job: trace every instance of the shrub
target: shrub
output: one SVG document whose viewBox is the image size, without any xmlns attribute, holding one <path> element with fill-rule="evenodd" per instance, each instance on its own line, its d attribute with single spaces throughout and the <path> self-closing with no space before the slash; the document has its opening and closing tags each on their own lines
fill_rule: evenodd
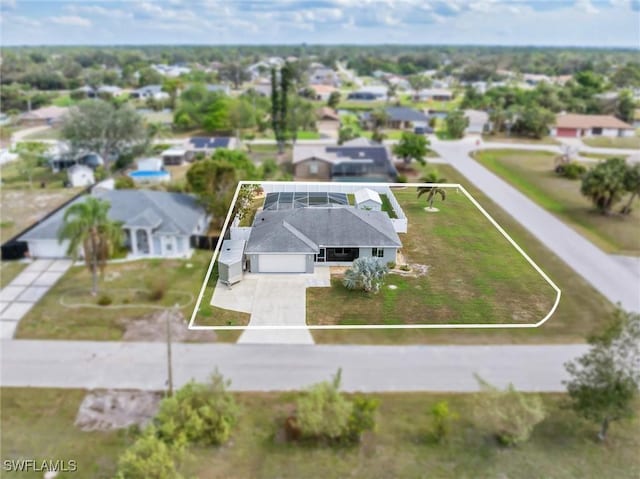
<svg viewBox="0 0 640 479">
<path fill-rule="evenodd" d="M 176 392 L 174 396 L 163 399 L 155 420 L 159 438 L 169 444 L 198 443 L 206 445 L 218 445 L 226 442 L 229 438 L 233 427 L 237 423 L 238 409 L 233 397 L 226 389 L 229 384 L 216 370 L 208 384 L 199 384 L 192 381 Z"/>
<path fill-rule="evenodd" d="M 392 261 L 391 261 L 387 263 L 387 267 L 390 269 L 395 269 L 396 265 L 396 263 Z"/>
<path fill-rule="evenodd" d="M 284 427 L 288 438 L 293 439 L 300 437 L 305 439 L 347 443 L 359 442 L 363 432 L 375 429 L 375 415 L 379 402 L 375 398 L 359 397 L 350 402 L 339 390 L 341 379 L 341 370 L 338 371 L 331 382 L 326 381 L 312 386 L 307 393 L 299 397 L 296 403 L 296 412 L 295 419 L 288 417 Z"/>
<path fill-rule="evenodd" d="M 399 174 L 396 179 L 396 182 L 399 183 L 407 183 L 408 181 L 407 175 Z"/>
<path fill-rule="evenodd" d="M 165 296 L 167 289 L 167 283 L 165 278 L 157 276 L 149 280 L 148 285 L 148 297 L 150 301 L 157 301 L 161 300 Z"/>
<path fill-rule="evenodd" d="M 101 306 L 107 306 L 111 304 L 113 302 L 111 297 L 107 294 L 103 293 L 104 294 L 101 294 L 97 301 L 97 304 Z"/>
<path fill-rule="evenodd" d="M 545 418 L 546 414 L 541 397 L 535 394 L 524 394 L 515 390 L 511 383 L 505 390 L 500 390 L 478 377 L 477 378 L 482 391 L 478 396 L 474 409 L 474 417 L 477 424 L 490 430 L 502 445 L 511 446 L 526 442 L 529 438 L 535 426 Z"/>
<path fill-rule="evenodd" d="M 169 448 L 169 446 L 156 437 L 155 429 L 150 427 L 119 457 L 116 475 L 116 479 L 146 479 L 150 478 L 163 479 L 180 479 L 183 477 L 177 472 L 175 461 L 179 459 L 182 455 L 182 449 L 178 447 Z"/>
<path fill-rule="evenodd" d="M 347 269 L 344 276 L 343 281 L 344 286 L 349 289 L 361 289 L 367 292 L 377 293 L 380 289 L 384 282 L 384 278 L 388 271 L 388 267 L 384 264 L 376 259 L 371 257 L 364 257 L 354 260 L 351 268 Z"/>
<path fill-rule="evenodd" d="M 576 162 L 572 162 L 559 166 L 556 171 L 559 175 L 568 179 L 577 179 L 582 177 L 586 171 L 586 167 Z"/>
<path fill-rule="evenodd" d="M 183 181 L 179 181 L 175 182 L 172 182 L 168 184 L 166 188 L 168 192 L 177 193 L 185 193 L 187 189 L 187 184 Z"/>
<path fill-rule="evenodd" d="M 411 270 L 411 269 L 408 264 L 404 264 L 400 266 L 400 270 L 407 272 Z"/>
<path fill-rule="evenodd" d="M 447 440 L 449 436 L 452 421 L 457 419 L 457 415 L 449 410 L 449 406 L 447 401 L 440 401 L 432 407 L 430 412 L 433 425 L 433 436 L 438 443 L 443 442 Z"/>
<path fill-rule="evenodd" d="M 115 181 L 115 189 L 121 190 L 122 189 L 134 189 L 135 187 L 135 183 L 131 177 L 127 176 L 120 176 L 122 177 L 118 177 Z"/>
</svg>

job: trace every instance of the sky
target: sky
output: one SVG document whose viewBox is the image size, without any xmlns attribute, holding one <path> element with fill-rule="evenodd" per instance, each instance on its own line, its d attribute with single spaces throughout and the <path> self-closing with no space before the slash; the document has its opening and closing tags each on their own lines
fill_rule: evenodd
<svg viewBox="0 0 640 479">
<path fill-rule="evenodd" d="M 108 1 L 74 0 L 0 0 L 0 45 L 26 45 L 221 44 L 444 44 L 577 46 L 618 47 L 640 48 L 640 0 L 236 0 L 112 0 Z"/>
</svg>

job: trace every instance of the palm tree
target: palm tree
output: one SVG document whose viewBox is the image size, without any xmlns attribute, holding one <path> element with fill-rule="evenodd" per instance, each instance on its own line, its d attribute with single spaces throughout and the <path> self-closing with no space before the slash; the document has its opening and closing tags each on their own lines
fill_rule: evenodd
<svg viewBox="0 0 640 479">
<path fill-rule="evenodd" d="M 447 180 L 438 176 L 436 172 L 433 171 L 422 177 L 420 181 L 423 183 L 430 183 L 430 186 L 422 186 L 417 188 L 417 196 L 418 198 L 425 194 L 427 195 L 428 207 L 433 210 L 433 203 L 436 196 L 439 194 L 444 202 L 446 195 L 445 189 L 436 185 L 447 181 Z"/>
<path fill-rule="evenodd" d="M 63 225 L 58 234 L 58 241 L 69 240 L 69 247 L 67 253 L 75 260 L 79 255 L 81 249 L 87 267 L 92 275 L 92 295 L 97 295 L 98 289 L 97 274 L 99 269 L 103 273 L 108 258 L 112 255 L 114 248 L 121 244 L 123 237 L 121 223 L 112 221 L 107 217 L 110 206 L 109 202 L 90 196 L 85 201 L 74 204 L 68 208 L 64 215 Z"/>
</svg>

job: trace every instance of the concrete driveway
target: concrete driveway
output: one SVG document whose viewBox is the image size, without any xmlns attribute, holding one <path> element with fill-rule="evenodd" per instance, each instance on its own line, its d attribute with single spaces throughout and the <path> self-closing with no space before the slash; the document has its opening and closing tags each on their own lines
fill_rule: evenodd
<svg viewBox="0 0 640 479">
<path fill-rule="evenodd" d="M 243 280 L 230 288 L 220 283 L 215 288 L 211 304 L 223 308 L 252 314 L 248 327 L 240 337 L 237 343 L 286 344 L 313 344 L 313 339 L 306 325 L 306 287 L 330 287 L 330 267 L 316 267 L 314 274 L 246 274 Z M 295 326 L 301 329 L 280 329 L 278 328 Z"/>
<path fill-rule="evenodd" d="M 0 339 L 12 339 L 18 323 L 29 311 L 67 271 L 73 263 L 69 260 L 50 260 L 40 259 L 34 261 L 17 276 L 4 288 L 0 290 Z"/>
</svg>

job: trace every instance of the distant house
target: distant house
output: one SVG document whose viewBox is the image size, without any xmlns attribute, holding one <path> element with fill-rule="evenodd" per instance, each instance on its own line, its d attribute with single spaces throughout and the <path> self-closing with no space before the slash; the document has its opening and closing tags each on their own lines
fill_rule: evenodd
<svg viewBox="0 0 640 479">
<path fill-rule="evenodd" d="M 187 74 L 191 72 L 191 68 L 187 67 L 183 65 L 173 65 L 159 64 L 155 64 L 150 67 L 160 74 L 164 76 L 173 78 L 178 77 L 184 74 Z"/>
<path fill-rule="evenodd" d="M 340 126 L 340 118 L 336 111 L 329 107 L 322 107 L 316 111 L 317 117 L 316 125 L 319 132 L 327 134 L 335 133 L 339 130 Z"/>
<path fill-rule="evenodd" d="M 234 149 L 236 146 L 236 139 L 231 137 L 191 137 L 186 144 L 186 149 L 193 154 L 200 153 L 209 154 L 220 148 L 229 149 Z"/>
<path fill-rule="evenodd" d="M 466 134 L 482 134 L 488 132 L 491 128 L 489 120 L 489 116 L 487 112 L 479 110 L 473 110 L 469 109 L 464 111 L 464 116 L 468 119 L 469 123 L 465 131 Z"/>
<path fill-rule="evenodd" d="M 318 67 L 310 70 L 309 75 L 309 83 L 312 85 L 321 85 L 332 86 L 336 87 L 340 85 L 340 81 L 338 76 L 336 72 L 330 68 L 324 67 Z"/>
<path fill-rule="evenodd" d="M 385 110 L 388 118 L 385 126 L 388 128 L 401 129 L 412 129 L 416 126 L 420 126 L 424 127 L 428 124 L 429 118 L 423 112 L 406 107 L 387 107 Z M 365 112 L 361 118 L 364 126 L 368 128 L 372 127 L 371 112 Z"/>
<path fill-rule="evenodd" d="M 367 87 L 364 87 L 357 91 L 351 92 L 347 95 L 347 99 L 349 100 L 368 101 L 385 100 L 387 97 L 388 88 L 385 86 L 371 86 Z"/>
<path fill-rule="evenodd" d="M 67 169 L 67 179 L 69 186 L 74 187 L 84 187 L 93 185 L 95 181 L 94 173 L 92 169 L 86 166 L 76 164 Z"/>
<path fill-rule="evenodd" d="M 317 84 L 311 84 L 308 88 L 314 92 L 314 99 L 318 101 L 327 101 L 333 92 L 339 91 L 334 87 L 329 85 Z"/>
<path fill-rule="evenodd" d="M 294 175 L 296 179 L 302 180 L 331 181 L 394 182 L 397 177 L 397 170 L 393 164 L 391 156 L 386 146 L 371 142 L 365 139 L 356 139 L 339 146 L 313 146 L 297 144 L 294 148 L 293 159 Z"/>
<path fill-rule="evenodd" d="M 137 89 L 130 92 L 130 97 L 134 99 L 150 99 L 161 100 L 168 99 L 170 96 L 168 92 L 163 91 L 161 85 L 148 85 Z"/>
<path fill-rule="evenodd" d="M 626 137 L 634 135 L 634 127 L 626 123 L 611 115 L 593 115 L 571 114 L 557 114 L 555 123 L 551 128 L 551 136 L 558 137 L 570 137 L 568 138 L 597 136 L 612 137 Z"/>
<path fill-rule="evenodd" d="M 433 88 L 429 89 L 423 89 L 416 92 L 415 97 L 416 101 L 432 101 L 447 102 L 452 100 L 454 96 L 453 92 L 451 90 L 443 88 Z"/>
<path fill-rule="evenodd" d="M 125 237 L 123 246 L 129 251 L 129 257 L 188 257 L 192 254 L 191 240 L 192 236 L 205 235 L 208 229 L 210 218 L 195 197 L 185 194 L 143 190 L 109 190 L 101 189 L 95 191 L 94 196 L 109 202 L 111 206 L 108 213 L 110 220 L 121 222 Z M 58 211 L 19 238 L 19 240 L 27 242 L 30 256 L 37 258 L 67 258 L 68 241 L 58 242 L 58 233 L 63 224 L 64 214 L 71 205 L 85 201 L 88 196 L 82 196 Z"/>
<path fill-rule="evenodd" d="M 65 107 L 51 106 L 40 108 L 21 114 L 18 120 L 18 124 L 26 126 L 42 126 L 47 125 L 52 126 L 60 123 L 68 112 L 69 108 Z"/>
<path fill-rule="evenodd" d="M 175 165 L 182 165 L 186 161 L 191 161 L 193 157 L 193 153 L 189 151 L 185 148 L 177 146 L 173 146 L 168 149 L 163 151 L 161 154 L 164 166 Z"/>
</svg>

